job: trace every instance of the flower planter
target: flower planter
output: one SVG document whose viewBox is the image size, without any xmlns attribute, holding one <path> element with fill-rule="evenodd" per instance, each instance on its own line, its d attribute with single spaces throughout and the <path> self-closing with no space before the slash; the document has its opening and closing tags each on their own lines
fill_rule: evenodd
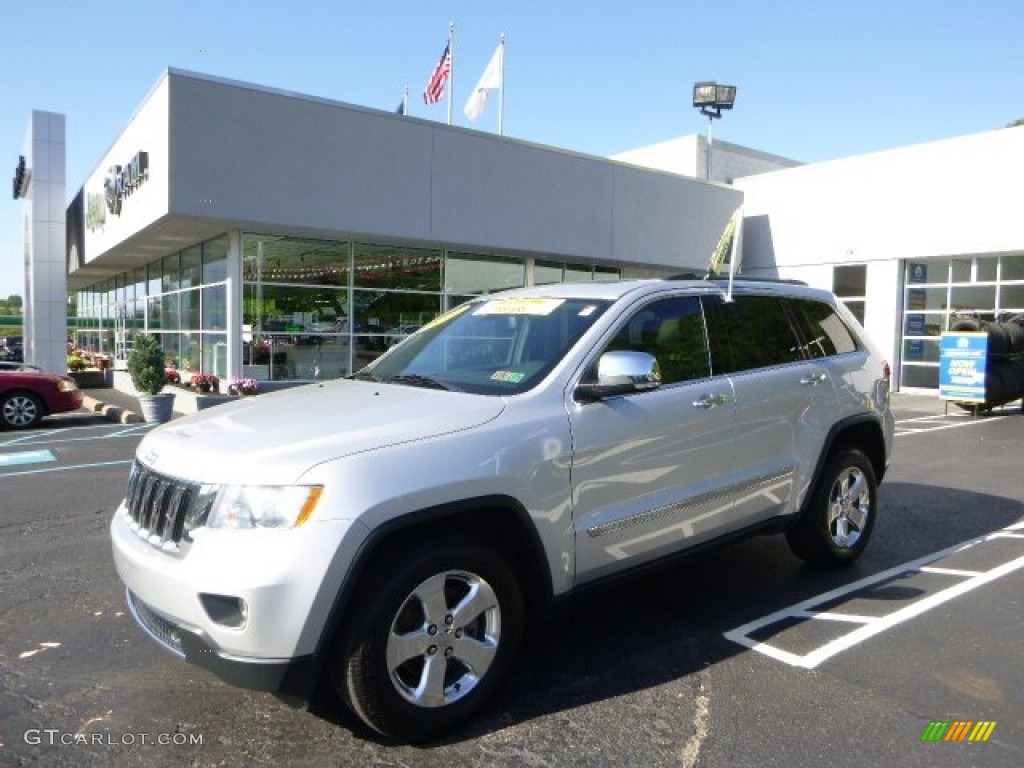
<svg viewBox="0 0 1024 768">
<path fill-rule="evenodd" d="M 146 423 L 167 423 L 172 417 L 175 394 L 171 393 L 163 393 L 155 395 L 143 394 L 139 396 L 139 400 L 143 418 Z"/>
</svg>

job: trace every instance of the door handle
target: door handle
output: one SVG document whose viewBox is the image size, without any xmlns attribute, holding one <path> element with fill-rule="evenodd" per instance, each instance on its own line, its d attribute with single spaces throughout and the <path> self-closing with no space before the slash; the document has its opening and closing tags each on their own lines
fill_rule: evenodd
<svg viewBox="0 0 1024 768">
<path fill-rule="evenodd" d="M 800 384 L 807 386 L 814 386 L 823 383 L 827 380 L 827 375 L 824 373 L 816 373 L 800 379 Z"/>
<path fill-rule="evenodd" d="M 720 395 L 706 395 L 700 397 L 692 402 L 692 405 L 697 408 L 705 409 L 709 409 L 716 406 L 723 405 L 727 402 L 727 398 Z"/>
</svg>

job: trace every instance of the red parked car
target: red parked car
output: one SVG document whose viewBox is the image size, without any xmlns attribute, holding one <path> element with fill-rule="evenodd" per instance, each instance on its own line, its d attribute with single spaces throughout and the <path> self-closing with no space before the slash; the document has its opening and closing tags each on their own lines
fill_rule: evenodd
<svg viewBox="0 0 1024 768">
<path fill-rule="evenodd" d="M 27 370 L 0 370 L 0 428 L 26 428 L 34 426 L 46 415 L 76 410 L 83 405 L 83 394 L 72 377 Z"/>
</svg>

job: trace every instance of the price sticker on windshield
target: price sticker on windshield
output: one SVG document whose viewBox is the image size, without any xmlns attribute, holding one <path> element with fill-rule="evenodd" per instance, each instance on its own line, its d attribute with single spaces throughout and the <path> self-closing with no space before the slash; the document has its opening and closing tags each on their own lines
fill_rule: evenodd
<svg viewBox="0 0 1024 768">
<path fill-rule="evenodd" d="M 548 316 L 564 303 L 565 299 L 543 298 L 520 298 L 518 299 L 498 299 L 487 302 L 476 311 L 476 315 L 525 315 Z"/>
</svg>

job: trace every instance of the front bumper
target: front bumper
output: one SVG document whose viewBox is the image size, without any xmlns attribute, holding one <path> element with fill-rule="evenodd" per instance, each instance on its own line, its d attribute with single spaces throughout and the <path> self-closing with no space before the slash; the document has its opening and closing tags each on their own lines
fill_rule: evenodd
<svg viewBox="0 0 1024 768">
<path fill-rule="evenodd" d="M 126 587 L 129 607 L 140 626 L 165 649 L 210 670 L 231 684 L 300 697 L 316 667 L 316 653 L 332 606 L 352 557 L 362 540 L 362 525 L 348 521 L 310 521 L 298 528 L 284 531 L 212 531 L 205 528 L 192 533 L 193 541 L 178 552 L 166 552 L 152 545 L 135 531 L 123 503 L 110 522 L 115 567 Z M 224 604 L 241 606 L 241 610 L 227 616 Z"/>
<path fill-rule="evenodd" d="M 219 649 L 199 630 L 187 629 L 162 616 L 140 600 L 130 590 L 126 590 L 126 599 L 130 612 L 142 629 L 157 643 L 175 655 L 210 671 L 225 682 L 238 687 L 275 693 L 284 696 L 302 700 L 309 700 L 315 691 L 319 676 L 320 661 L 316 654 L 280 661 L 232 657 Z"/>
</svg>

